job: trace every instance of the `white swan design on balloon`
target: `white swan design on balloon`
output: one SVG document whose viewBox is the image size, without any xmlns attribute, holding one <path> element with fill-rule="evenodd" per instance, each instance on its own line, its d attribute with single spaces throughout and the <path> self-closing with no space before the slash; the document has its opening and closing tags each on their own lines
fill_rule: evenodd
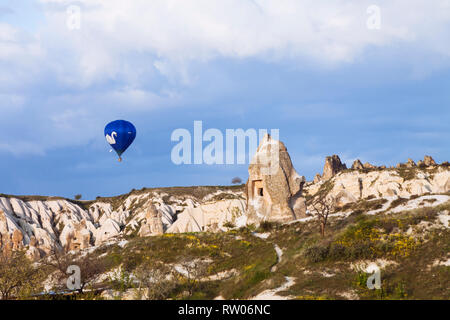
<svg viewBox="0 0 450 320">
<path fill-rule="evenodd" d="M 111 145 L 116 144 L 115 136 L 116 138 L 117 136 L 117 134 L 114 130 L 109 136 L 107 133 L 106 138 L 107 142 Z"/>
</svg>

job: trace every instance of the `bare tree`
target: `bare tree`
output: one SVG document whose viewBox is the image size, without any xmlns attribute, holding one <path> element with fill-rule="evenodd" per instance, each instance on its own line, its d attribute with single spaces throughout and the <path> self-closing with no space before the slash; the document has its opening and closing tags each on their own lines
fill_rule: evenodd
<svg viewBox="0 0 450 320">
<path fill-rule="evenodd" d="M 49 253 L 46 258 L 43 262 L 43 264 L 50 266 L 57 270 L 63 272 L 61 273 L 65 273 L 68 267 L 68 266 L 72 264 L 73 259 L 69 254 L 65 254 L 64 249 L 61 248 L 56 245 L 53 245 L 50 250 Z"/>
<path fill-rule="evenodd" d="M 325 230 L 330 212 L 332 211 L 334 204 L 334 198 L 325 194 L 320 194 L 311 201 L 310 205 L 312 208 L 312 213 L 317 217 L 320 227 L 321 236 L 324 237 L 325 235 Z"/>
<path fill-rule="evenodd" d="M 202 278 L 206 275 L 207 271 L 207 264 L 202 260 L 191 257 L 185 257 L 179 264 L 181 268 L 180 272 L 183 276 L 183 280 L 190 297 L 194 292 L 194 291 L 198 286 Z"/>
<path fill-rule="evenodd" d="M 86 286 L 94 282 L 100 274 L 107 270 L 105 263 L 87 252 L 83 254 L 74 255 L 69 253 L 66 253 L 61 249 L 53 245 L 48 258 L 43 263 L 54 268 L 58 273 L 58 281 L 64 285 L 69 275 L 67 272 L 69 266 L 74 265 L 79 266 L 81 274 L 79 293 L 82 293 Z"/>
<path fill-rule="evenodd" d="M 73 261 L 73 256 L 64 252 L 64 250 L 56 245 L 53 245 L 51 248 L 49 253 L 46 258 L 42 263 L 50 267 L 56 272 L 56 279 L 60 287 L 56 289 L 62 290 L 61 286 L 65 286 L 65 281 L 68 276 L 66 272 L 69 266 L 74 264 Z"/>
<path fill-rule="evenodd" d="M 144 263 L 137 268 L 134 273 L 139 284 L 138 291 L 140 298 L 144 297 L 145 299 L 152 300 L 158 300 L 167 299 L 176 286 L 177 285 L 176 276 L 172 269 L 165 264 L 152 262 L 154 263 Z"/>
<path fill-rule="evenodd" d="M 34 293 L 38 293 L 42 286 L 41 284 L 44 278 L 43 272 L 38 268 L 34 267 L 32 261 L 27 258 L 24 251 L 14 251 L 10 252 L 0 252 L 0 291 L 1 299 L 28 297 Z"/>
<path fill-rule="evenodd" d="M 80 266 L 81 274 L 81 287 L 79 291 L 81 294 L 84 288 L 88 285 L 93 285 L 99 276 L 101 274 L 106 271 L 106 264 L 101 260 L 93 256 L 88 253 L 84 255 L 80 255 L 82 256 L 76 261 L 76 265 Z"/>
</svg>

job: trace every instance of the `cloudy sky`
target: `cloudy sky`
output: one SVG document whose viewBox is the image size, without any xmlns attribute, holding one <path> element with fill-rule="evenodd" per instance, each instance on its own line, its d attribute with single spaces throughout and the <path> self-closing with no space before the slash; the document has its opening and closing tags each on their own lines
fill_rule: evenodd
<svg viewBox="0 0 450 320">
<path fill-rule="evenodd" d="M 356 158 L 376 164 L 393 165 L 410 157 L 417 161 L 428 153 L 440 162 L 450 160 L 450 0 L 382 0 L 376 1 L 318 0 L 89 0 L 73 1 L 51 0 L 0 0 L 0 164 L 1 168 L 0 193 L 55 195 L 70 197 L 80 192 L 85 199 L 128 192 L 131 188 L 189 185 L 227 185 L 235 175 L 247 179 L 247 165 L 174 165 L 169 157 L 175 144 L 169 139 L 174 129 L 183 128 L 193 131 L 193 120 L 203 120 L 203 128 L 233 129 L 237 128 L 278 129 L 298 172 L 309 179 L 322 170 L 325 155 L 339 154 L 348 165 Z M 126 119 L 134 123 L 138 132 L 135 142 L 124 155 L 124 162 L 119 163 L 104 139 L 103 130 L 108 121 Z"/>
</svg>

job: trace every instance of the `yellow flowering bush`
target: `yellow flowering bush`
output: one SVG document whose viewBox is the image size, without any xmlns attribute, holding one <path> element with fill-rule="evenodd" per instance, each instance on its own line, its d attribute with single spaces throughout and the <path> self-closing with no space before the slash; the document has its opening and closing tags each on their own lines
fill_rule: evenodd
<svg viewBox="0 0 450 320">
<path fill-rule="evenodd" d="M 406 236 L 398 233 L 390 235 L 389 236 L 389 241 L 393 243 L 393 247 L 391 253 L 393 256 L 398 257 L 408 257 L 411 253 L 413 251 L 417 248 L 418 244 L 418 243 L 414 238 L 410 236 Z"/>
<path fill-rule="evenodd" d="M 307 295 L 303 295 L 301 296 L 297 296 L 296 299 L 299 300 L 327 300 L 327 297 L 325 296 L 319 296 Z"/>
<path fill-rule="evenodd" d="M 164 232 L 163 237 L 170 238 L 174 237 L 176 235 L 172 233 L 165 233 Z"/>
<path fill-rule="evenodd" d="M 353 251 L 360 247 L 364 248 L 373 257 L 388 255 L 395 257 L 408 257 L 417 247 L 419 243 L 416 239 L 403 233 L 397 233 L 391 234 L 385 233 L 383 229 L 377 228 L 378 219 L 360 222 L 358 225 L 348 228 L 346 232 L 333 243 L 333 245 L 341 246 L 346 250 Z M 401 230 L 404 227 L 402 221 L 396 218 L 395 223 Z"/>
</svg>

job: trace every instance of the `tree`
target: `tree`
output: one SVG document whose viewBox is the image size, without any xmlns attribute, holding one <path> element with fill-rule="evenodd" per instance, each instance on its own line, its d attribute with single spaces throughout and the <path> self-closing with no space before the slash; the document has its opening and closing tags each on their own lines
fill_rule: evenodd
<svg viewBox="0 0 450 320">
<path fill-rule="evenodd" d="M 238 177 L 234 177 L 231 182 L 233 183 L 231 184 L 240 184 L 242 183 L 242 179 Z"/>
<path fill-rule="evenodd" d="M 68 267 L 73 264 L 73 258 L 67 254 L 65 254 L 63 249 L 55 245 L 54 244 L 51 248 L 49 253 L 45 260 L 43 260 L 43 264 L 48 266 L 52 268 L 56 273 L 56 279 L 61 287 L 55 288 L 58 290 L 63 290 L 66 285 L 65 281 L 68 277 L 67 272 Z"/>
<path fill-rule="evenodd" d="M 140 298 L 144 297 L 145 299 L 152 300 L 158 300 L 167 299 L 172 291 L 174 290 L 177 284 L 176 275 L 172 269 L 162 262 L 157 263 L 153 262 L 154 263 L 144 263 L 137 268 L 134 273 L 139 284 L 138 291 Z"/>
<path fill-rule="evenodd" d="M 181 267 L 178 271 L 182 274 L 186 288 L 189 294 L 189 296 L 193 296 L 194 291 L 198 286 L 202 278 L 206 275 L 207 271 L 207 266 L 205 262 L 199 259 L 196 259 L 192 257 L 186 257 L 180 261 L 179 266 Z"/>
<path fill-rule="evenodd" d="M 88 285 L 92 285 L 96 281 L 100 274 L 106 271 L 106 265 L 102 260 L 93 257 L 88 253 L 78 258 L 75 264 L 79 266 L 81 271 L 81 287 L 79 291 L 81 294 L 84 288 Z"/>
<path fill-rule="evenodd" d="M 334 198 L 325 194 L 320 194 L 311 201 L 312 213 L 317 217 L 320 227 L 321 236 L 324 237 L 325 235 L 325 230 L 327 223 L 328 217 L 333 208 L 334 204 Z"/>
<path fill-rule="evenodd" d="M 80 194 L 78 194 L 74 196 L 75 200 L 80 200 L 82 197 L 82 195 Z"/>
<path fill-rule="evenodd" d="M 86 286 L 93 283 L 98 277 L 102 273 L 107 270 L 105 263 L 97 258 L 93 257 L 88 253 L 73 255 L 65 252 L 56 246 L 53 246 L 51 250 L 48 259 L 43 263 L 54 268 L 58 273 L 58 281 L 64 286 L 66 285 L 66 281 L 70 275 L 67 272 L 69 266 L 74 265 L 79 267 L 81 275 L 79 293 L 82 293 Z"/>
<path fill-rule="evenodd" d="M 28 297 L 40 291 L 42 286 L 41 284 L 44 279 L 44 274 L 41 270 L 33 266 L 32 261 L 28 259 L 24 251 L 14 251 L 8 252 L 0 253 L 0 291 L 1 299 L 6 299 Z"/>
</svg>

